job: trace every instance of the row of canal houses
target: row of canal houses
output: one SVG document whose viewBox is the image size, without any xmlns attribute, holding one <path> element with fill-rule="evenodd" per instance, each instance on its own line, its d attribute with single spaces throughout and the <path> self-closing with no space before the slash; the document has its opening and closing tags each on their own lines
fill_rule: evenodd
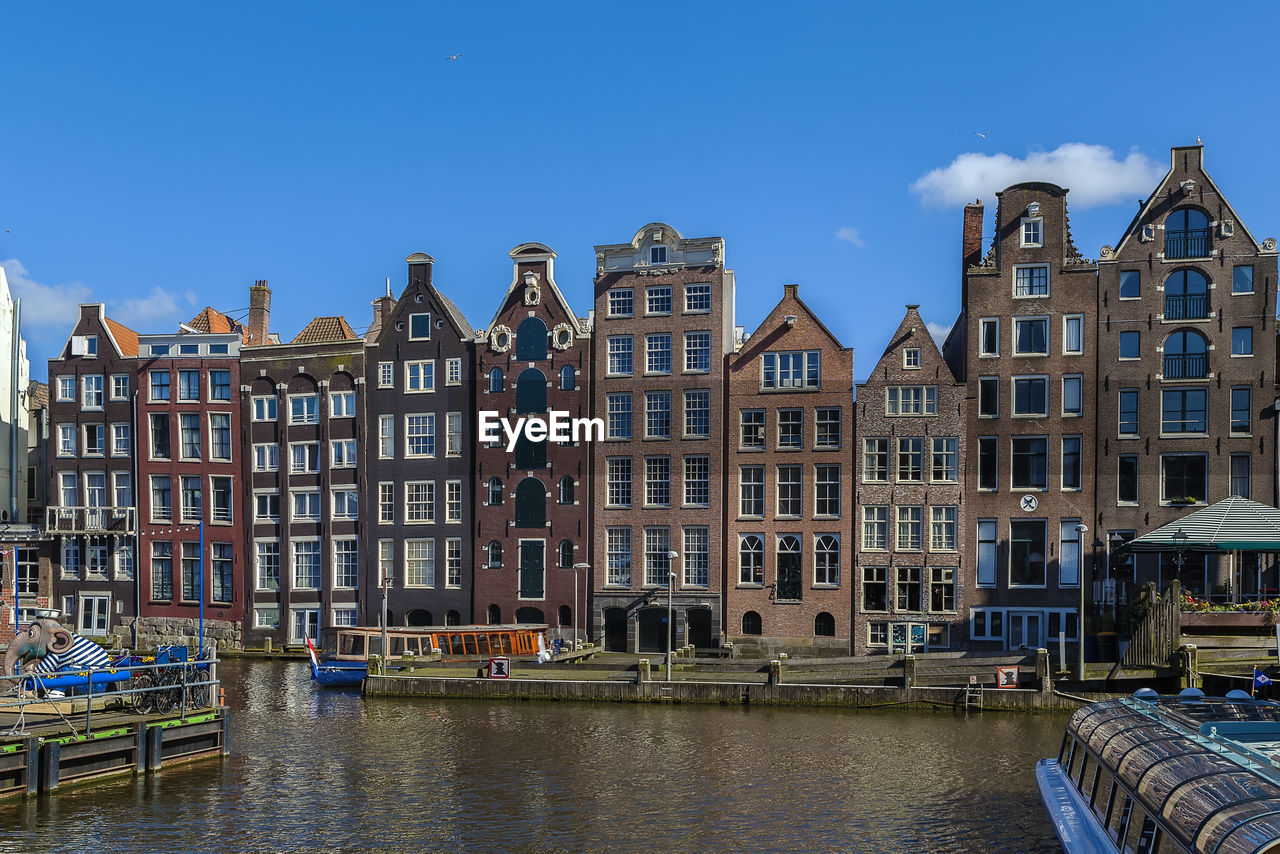
<svg viewBox="0 0 1280 854">
<path fill-rule="evenodd" d="M 173 334 L 137 334 L 87 304 L 60 357 L 49 362 L 51 598 L 85 635 L 121 634 L 134 644 L 193 634 L 201 596 L 209 634 L 230 645 L 292 644 L 339 625 L 390 625 L 538 622 L 619 651 L 664 650 L 670 606 L 676 646 L 717 647 L 727 641 L 825 653 L 1022 648 L 1078 635 L 1080 602 L 1120 604 L 1136 582 L 1169 580 L 1168 563 L 1124 555 L 1123 541 L 1231 493 L 1275 503 L 1276 241 L 1255 239 L 1203 171 L 1201 146 L 1173 148 L 1170 171 L 1098 262 L 1085 259 L 1072 243 L 1064 188 L 1033 182 L 999 192 L 993 239 L 984 242 L 982 203 L 964 208 L 960 316 L 940 349 L 912 304 L 854 397 L 853 354 L 801 300 L 795 284 L 750 334 L 734 324 L 734 282 L 721 237 L 687 238 L 665 223 L 647 224 L 626 243 L 597 246 L 593 312 L 577 316 L 554 282 L 554 251 L 534 242 L 510 250 L 514 276 L 486 327 L 472 325 L 433 281 L 431 256 L 411 254 L 403 292 L 374 298 L 372 323 L 362 337 L 341 317 L 317 317 L 288 343 L 269 330 L 271 290 L 256 282 L 245 323 L 209 308 Z M 569 443 L 484 441 L 477 429 L 480 410 L 514 420 L 555 410 L 603 420 L 603 437 Z M 1194 557 L 1181 571 L 1193 591 L 1257 587 L 1265 564 L 1232 578 L 1215 561 Z"/>
</svg>

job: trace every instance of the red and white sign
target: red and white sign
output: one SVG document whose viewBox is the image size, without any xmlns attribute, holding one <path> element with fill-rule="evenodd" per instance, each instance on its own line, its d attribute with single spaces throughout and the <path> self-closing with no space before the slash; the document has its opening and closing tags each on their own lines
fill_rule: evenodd
<svg viewBox="0 0 1280 854">
<path fill-rule="evenodd" d="M 1004 666 L 996 668 L 996 677 L 997 687 L 1001 689 L 1015 689 L 1019 687 L 1019 668 L 1016 666 Z"/>
<path fill-rule="evenodd" d="M 506 657 L 495 657 L 488 660 L 488 678 L 495 679 L 506 679 L 510 677 L 510 659 Z"/>
</svg>

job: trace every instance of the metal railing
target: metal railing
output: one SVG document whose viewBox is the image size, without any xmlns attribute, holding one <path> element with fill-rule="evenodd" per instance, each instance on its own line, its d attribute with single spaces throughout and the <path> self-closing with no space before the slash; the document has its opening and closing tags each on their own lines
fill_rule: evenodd
<svg viewBox="0 0 1280 854">
<path fill-rule="evenodd" d="M 50 507 L 46 508 L 46 528 L 51 533 L 74 534 L 105 533 L 132 533 L 136 530 L 135 511 L 133 507 Z"/>
<path fill-rule="evenodd" d="M 188 713 L 218 708 L 221 703 L 220 681 L 217 675 L 219 660 L 212 648 L 207 659 L 160 661 L 126 653 L 104 666 L 39 674 L 0 675 L 0 711 L 19 715 L 12 729 L 1 734 L 15 735 L 25 725 L 25 712 L 39 713 L 44 721 L 51 714 L 58 715 L 75 736 L 81 733 L 75 724 L 83 720 L 83 736 L 91 735 L 95 716 L 111 725 L 119 725 L 121 716 L 150 715 L 187 717 Z"/>
<path fill-rule="evenodd" d="M 1206 319 L 1209 315 L 1209 302 L 1207 294 L 1166 294 L 1164 305 L 1164 320 L 1183 320 Z"/>
<path fill-rule="evenodd" d="M 1210 231 L 1206 229 L 1192 229 L 1190 230 L 1166 230 L 1164 255 L 1166 259 L 1177 259 L 1209 257 L 1210 247 Z"/>
<path fill-rule="evenodd" d="M 1182 379 L 1203 378 L 1207 377 L 1207 354 L 1165 354 L 1163 361 L 1163 379 Z"/>
</svg>

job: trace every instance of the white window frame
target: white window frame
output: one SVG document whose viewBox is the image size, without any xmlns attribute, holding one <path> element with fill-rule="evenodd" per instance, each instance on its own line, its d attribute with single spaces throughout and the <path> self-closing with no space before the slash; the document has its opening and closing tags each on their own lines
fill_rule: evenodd
<svg viewBox="0 0 1280 854">
<path fill-rule="evenodd" d="M 1062 351 L 1063 355 L 1082 355 L 1084 351 L 1085 332 L 1084 319 L 1084 314 L 1065 314 L 1062 318 Z M 1078 322 L 1079 326 L 1079 341 L 1080 345 L 1079 349 L 1074 350 L 1068 349 L 1070 338 L 1069 330 L 1070 326 L 1073 321 Z"/>
<path fill-rule="evenodd" d="M 1052 278 L 1050 264 L 1037 263 L 1033 264 L 1014 264 L 1011 279 L 1012 293 L 1013 299 L 1049 299 L 1052 295 Z M 1018 294 L 1018 274 L 1020 270 L 1042 268 L 1045 273 L 1045 294 L 1028 294 L 1022 295 Z"/>
<path fill-rule="evenodd" d="M 1014 316 L 1013 321 L 1012 353 L 1015 358 L 1032 358 L 1048 356 L 1051 351 L 1050 317 L 1046 315 L 1028 315 L 1024 316 Z M 1023 322 L 1043 322 L 1045 331 L 1045 347 L 1043 351 L 1021 351 L 1018 347 L 1018 325 Z"/>
<path fill-rule="evenodd" d="M 1020 223 L 1020 246 L 1023 248 L 1042 248 L 1044 245 L 1044 238 L 1043 217 L 1022 217 Z M 1038 236 L 1038 240 L 1032 241 L 1028 241 L 1028 226 L 1032 226 L 1035 232 Z"/>
</svg>

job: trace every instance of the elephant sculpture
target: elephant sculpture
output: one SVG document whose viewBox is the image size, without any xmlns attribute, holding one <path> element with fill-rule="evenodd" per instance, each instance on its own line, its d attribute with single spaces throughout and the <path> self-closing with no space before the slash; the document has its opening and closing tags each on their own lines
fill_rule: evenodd
<svg viewBox="0 0 1280 854">
<path fill-rule="evenodd" d="M 26 629 L 20 631 L 8 647 L 4 662 L 4 675 L 19 675 L 18 667 L 27 665 L 27 672 L 43 674 L 51 673 L 66 665 L 83 668 L 99 667 L 107 665 L 111 659 L 101 647 L 84 637 L 72 632 L 51 619 L 34 620 Z"/>
</svg>

